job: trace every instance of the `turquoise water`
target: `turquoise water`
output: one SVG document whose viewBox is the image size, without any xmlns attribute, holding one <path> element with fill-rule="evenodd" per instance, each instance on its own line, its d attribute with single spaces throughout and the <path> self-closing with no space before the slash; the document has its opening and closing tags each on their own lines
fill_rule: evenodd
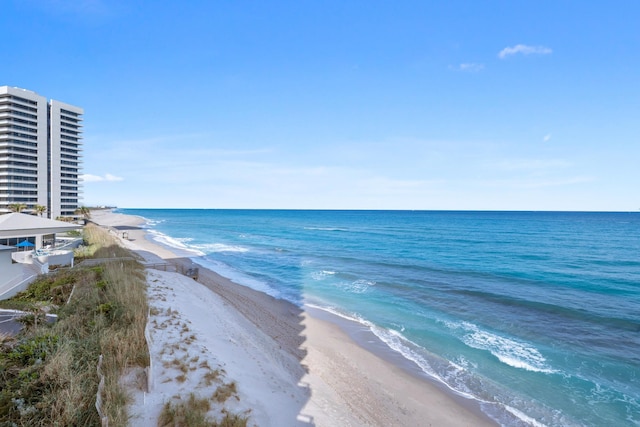
<svg viewBox="0 0 640 427">
<path fill-rule="evenodd" d="M 640 213 L 332 211 L 190 210 L 124 209 L 120 212 L 145 217 L 155 239 L 197 257 L 199 262 L 238 282 L 298 304 L 308 304 L 357 321 L 371 329 L 389 348 L 416 363 L 425 374 L 446 384 L 453 391 L 478 401 L 486 413 L 503 425 L 592 426 L 640 426 Z"/>
</svg>

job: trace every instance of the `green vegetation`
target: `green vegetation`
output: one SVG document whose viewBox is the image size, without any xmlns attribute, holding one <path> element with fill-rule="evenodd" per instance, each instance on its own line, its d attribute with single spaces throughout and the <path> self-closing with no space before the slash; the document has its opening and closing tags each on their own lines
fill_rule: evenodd
<svg viewBox="0 0 640 427">
<path fill-rule="evenodd" d="M 69 237 L 80 237 L 82 236 L 82 232 L 78 230 L 69 230 L 71 231 L 67 231 L 66 234 Z"/>
<path fill-rule="evenodd" d="M 34 208 L 35 211 L 38 216 L 42 217 L 47 211 L 47 207 L 45 206 L 36 204 Z"/>
<path fill-rule="evenodd" d="M 0 426 L 100 426 L 101 422 L 96 407 L 99 379 L 96 371 L 99 358 L 103 354 L 101 371 L 106 381 L 101 393 L 102 411 L 112 426 L 126 426 L 130 420 L 127 405 L 130 399 L 120 380 L 129 370 L 149 366 L 149 355 L 144 334 L 148 310 L 144 268 L 136 261 L 121 260 L 134 257 L 128 250 L 117 245 L 113 237 L 100 227 L 90 224 L 83 229 L 85 246 L 79 250 L 83 258 L 116 258 L 93 267 L 76 267 L 41 276 L 25 291 L 6 301 L 0 301 L 0 307 L 17 309 L 31 313 L 21 319 L 24 328 L 16 338 L 0 334 Z M 179 398 L 165 405 L 158 421 L 159 426 L 246 427 L 249 417 L 230 413 L 223 407 L 214 420 L 207 413 L 233 397 L 237 400 L 236 383 L 223 383 L 224 370 L 212 370 L 205 361 L 199 364 L 199 368 L 209 368 L 203 379 L 204 384 L 222 383 L 208 400 L 191 395 L 184 401 Z M 175 379 L 183 382 L 200 358 L 194 357 L 189 360 L 176 358 L 170 362 L 171 367 L 178 368 L 184 378 Z M 50 324 L 45 321 L 45 313 L 58 314 L 58 321 Z M 188 334 L 189 328 L 185 325 L 183 332 Z M 145 387 L 146 379 L 138 385 Z"/>
<path fill-rule="evenodd" d="M 11 204 L 7 207 L 13 212 L 18 212 L 18 213 L 27 208 L 27 205 L 22 203 L 14 203 L 12 204 Z"/>
<path fill-rule="evenodd" d="M 113 236 L 109 235 L 107 231 L 92 224 L 90 224 L 84 227 L 83 234 L 84 234 L 83 245 L 74 251 L 74 255 L 77 263 L 79 263 L 85 259 L 100 258 L 116 258 L 135 257 L 130 251 L 120 246 L 116 245 Z"/>
<path fill-rule="evenodd" d="M 99 379 L 96 372 L 99 355 L 103 355 L 102 371 L 105 377 L 105 386 L 102 392 L 102 410 L 109 419 L 109 425 L 122 426 L 128 423 L 127 403 L 128 397 L 119 380 L 129 368 L 148 366 L 148 351 L 144 335 L 147 314 L 146 283 L 143 267 L 135 261 L 116 261 L 89 268 L 77 268 L 39 277 L 27 290 L 6 301 L 0 302 L 1 307 L 22 309 L 34 314 L 24 318 L 24 330 L 14 339 L 3 336 L 0 345 L 0 426 L 77 425 L 101 425 L 95 405 Z M 94 225 L 85 228 L 85 239 L 95 258 L 131 257 L 126 249 L 119 247 L 108 233 Z M 59 320 L 52 325 L 40 320 L 45 312 L 57 313 Z"/>
</svg>

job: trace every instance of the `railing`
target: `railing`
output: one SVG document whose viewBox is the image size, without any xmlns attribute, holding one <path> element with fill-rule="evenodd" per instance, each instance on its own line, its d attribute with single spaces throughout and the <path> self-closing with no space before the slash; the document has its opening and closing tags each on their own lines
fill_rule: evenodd
<svg viewBox="0 0 640 427">
<path fill-rule="evenodd" d="M 100 418 L 102 427 L 108 427 L 108 417 L 104 413 L 102 409 L 102 405 L 103 401 L 102 396 L 102 392 L 104 388 L 105 382 L 105 378 L 102 373 L 101 368 L 103 360 L 103 355 L 101 354 L 99 358 L 96 370 L 99 378 L 99 382 L 98 389 L 96 395 L 96 401 L 95 406 L 97 411 Z"/>
<path fill-rule="evenodd" d="M 175 264 L 164 262 L 161 262 L 157 263 L 142 263 L 142 264 L 145 268 L 149 268 L 163 271 L 178 272 L 178 266 Z"/>
<path fill-rule="evenodd" d="M 147 317 L 147 321 L 145 327 L 145 333 L 144 333 L 147 344 L 147 348 L 149 352 L 149 365 L 145 369 L 147 384 L 147 393 L 151 393 L 153 389 L 154 382 L 153 373 L 153 358 L 151 352 L 152 340 L 150 330 L 150 323 L 151 309 L 149 306 Z"/>
<path fill-rule="evenodd" d="M 56 247 L 51 249 L 62 250 L 71 246 L 75 248 L 81 243 L 82 243 L 82 239 L 80 238 L 75 238 L 73 239 L 56 240 L 56 243 L 61 242 L 65 240 L 69 240 L 65 243 L 61 245 L 57 246 Z"/>
<path fill-rule="evenodd" d="M 199 274 L 199 267 L 186 267 L 182 265 L 171 263 L 163 262 L 161 263 L 143 263 L 144 267 L 163 271 L 176 272 L 191 278 L 197 281 Z"/>
</svg>

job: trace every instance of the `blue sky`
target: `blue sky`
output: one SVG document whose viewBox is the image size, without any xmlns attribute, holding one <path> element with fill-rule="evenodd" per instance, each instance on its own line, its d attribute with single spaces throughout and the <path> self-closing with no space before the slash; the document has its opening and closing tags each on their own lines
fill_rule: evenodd
<svg viewBox="0 0 640 427">
<path fill-rule="evenodd" d="M 638 211 L 640 204 L 640 1 L 278 1 L 4 0 L 0 21 L 4 37 L 0 84 L 21 87 L 85 109 L 85 203 L 137 207 L 380 209 L 595 210 Z"/>
</svg>

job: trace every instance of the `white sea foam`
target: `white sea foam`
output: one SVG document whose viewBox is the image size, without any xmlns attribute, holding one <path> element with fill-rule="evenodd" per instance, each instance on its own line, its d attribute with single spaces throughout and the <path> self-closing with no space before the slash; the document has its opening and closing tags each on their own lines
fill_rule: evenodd
<svg viewBox="0 0 640 427">
<path fill-rule="evenodd" d="M 402 354 L 405 358 L 414 362 L 427 374 L 432 378 L 443 384 L 453 392 L 466 398 L 478 401 L 482 404 L 496 404 L 489 401 L 481 399 L 477 396 L 466 386 L 464 378 L 468 370 L 468 363 L 463 357 L 458 364 L 448 361 L 447 367 L 446 381 L 442 376 L 435 372 L 430 363 L 418 353 L 410 347 L 420 347 L 397 331 L 383 328 L 372 325 L 368 322 L 364 322 L 370 325 L 372 332 L 388 346 L 392 349 Z M 539 422 L 520 411 L 507 405 L 501 405 L 507 411 L 522 421 L 527 425 L 535 427 L 548 427 L 544 424 Z"/>
<path fill-rule="evenodd" d="M 504 364 L 517 368 L 535 372 L 548 373 L 556 373 L 557 371 L 549 367 L 546 363 L 546 358 L 534 347 L 524 342 L 502 336 L 480 329 L 477 325 L 467 322 L 458 323 L 448 322 L 444 323 L 452 329 L 461 329 L 464 334 L 461 339 L 465 344 L 473 348 L 488 351 Z"/>
<path fill-rule="evenodd" d="M 166 246 L 188 252 L 188 256 L 193 256 L 194 253 L 199 256 L 203 256 L 207 253 L 220 252 L 248 252 L 249 249 L 239 246 L 227 245 L 219 243 L 205 244 L 195 245 L 190 243 L 194 241 L 194 239 L 190 237 L 179 238 L 169 236 L 154 229 L 149 229 L 148 232 L 150 236 L 153 240 Z M 146 222 L 151 226 L 163 221 L 149 221 Z"/>
<path fill-rule="evenodd" d="M 522 412 L 508 405 L 504 405 L 504 409 L 513 415 L 526 423 L 531 426 L 536 427 L 547 427 L 547 425 L 539 422 L 536 420 L 528 416 Z"/>
<path fill-rule="evenodd" d="M 459 369 L 469 369 L 470 367 L 474 367 L 478 366 L 472 363 L 463 356 L 459 355 L 454 361 L 451 361 L 452 364 Z"/>
<path fill-rule="evenodd" d="M 310 303 L 305 303 L 310 307 L 328 312 L 338 317 L 364 325 L 386 345 L 391 349 L 399 353 L 405 358 L 415 363 L 426 375 L 442 384 L 458 395 L 479 402 L 484 408 L 500 408 L 520 420 L 526 425 L 536 427 L 548 427 L 522 412 L 505 404 L 501 404 L 492 399 L 486 400 L 477 396 L 466 386 L 464 378 L 468 372 L 469 366 L 473 365 L 463 357 L 458 358 L 457 363 L 446 361 L 447 371 L 444 378 L 434 370 L 429 361 L 412 348 L 419 348 L 421 347 L 396 330 L 379 327 L 355 314 L 347 314 L 333 307 L 321 306 Z"/>
<path fill-rule="evenodd" d="M 364 325 L 368 327 L 371 323 L 363 319 L 359 316 L 355 314 L 346 314 L 339 310 L 333 307 L 329 306 L 319 305 L 307 302 L 305 305 L 312 308 L 328 312 L 334 315 L 350 321 L 356 322 Z"/>
<path fill-rule="evenodd" d="M 194 245 L 194 247 L 199 249 L 207 253 L 231 252 L 244 253 L 249 251 L 248 248 L 236 245 L 228 245 L 220 243 L 211 243 L 209 244 L 204 244 Z"/>
<path fill-rule="evenodd" d="M 374 287 L 377 282 L 363 279 L 359 279 L 352 282 L 341 282 L 340 287 L 348 292 L 360 294 L 367 292 L 373 285 Z"/>
<path fill-rule="evenodd" d="M 188 256 L 201 256 L 205 255 L 203 252 L 186 244 L 191 240 L 187 238 L 182 239 L 180 238 L 174 238 L 157 231 L 158 230 L 149 230 L 149 234 L 152 239 L 157 242 L 163 245 L 186 252 Z"/>
<path fill-rule="evenodd" d="M 306 303 L 307 306 L 325 311 L 342 318 L 364 325 L 379 339 L 388 347 L 392 350 L 400 354 L 406 359 L 414 363 L 429 377 L 443 384 L 453 392 L 461 396 L 471 399 L 482 401 L 465 389 L 454 387 L 446 381 L 435 371 L 427 360 L 415 350 L 421 347 L 396 330 L 380 327 L 356 314 L 346 314 L 339 310 L 332 307 L 315 305 L 310 303 Z M 448 365 L 458 371 L 463 369 L 448 362 Z"/>
<path fill-rule="evenodd" d="M 426 374 L 431 378 L 444 385 L 453 392 L 466 398 L 481 401 L 483 401 L 476 396 L 459 380 L 466 371 L 463 367 L 455 365 L 449 361 L 446 361 L 447 370 L 451 372 L 446 376 L 450 380 L 445 380 L 419 352 L 415 350 L 421 347 L 396 330 L 383 328 L 373 325 L 371 327 L 372 332 L 391 349 L 399 353 L 405 358 L 413 362 Z M 456 377 L 454 382 L 451 377 Z"/>
<path fill-rule="evenodd" d="M 305 230 L 324 231 L 347 231 L 349 230 L 344 228 L 330 227 L 304 227 Z"/>
<path fill-rule="evenodd" d="M 327 278 L 335 275 L 336 273 L 337 272 L 327 270 L 324 270 L 320 271 L 315 271 L 310 274 L 312 278 L 313 279 L 319 281 L 325 280 Z"/>
<path fill-rule="evenodd" d="M 144 218 L 146 222 L 145 223 L 143 226 L 143 228 L 151 228 L 155 226 L 164 222 L 166 221 L 164 220 L 153 220 L 145 218 Z"/>
<path fill-rule="evenodd" d="M 389 347 L 415 363 L 427 374 L 442 381 L 432 368 L 426 359 L 412 349 L 407 344 L 417 347 L 419 346 L 407 338 L 396 330 L 384 328 L 371 324 L 370 323 L 370 328 L 375 335 Z"/>
</svg>

